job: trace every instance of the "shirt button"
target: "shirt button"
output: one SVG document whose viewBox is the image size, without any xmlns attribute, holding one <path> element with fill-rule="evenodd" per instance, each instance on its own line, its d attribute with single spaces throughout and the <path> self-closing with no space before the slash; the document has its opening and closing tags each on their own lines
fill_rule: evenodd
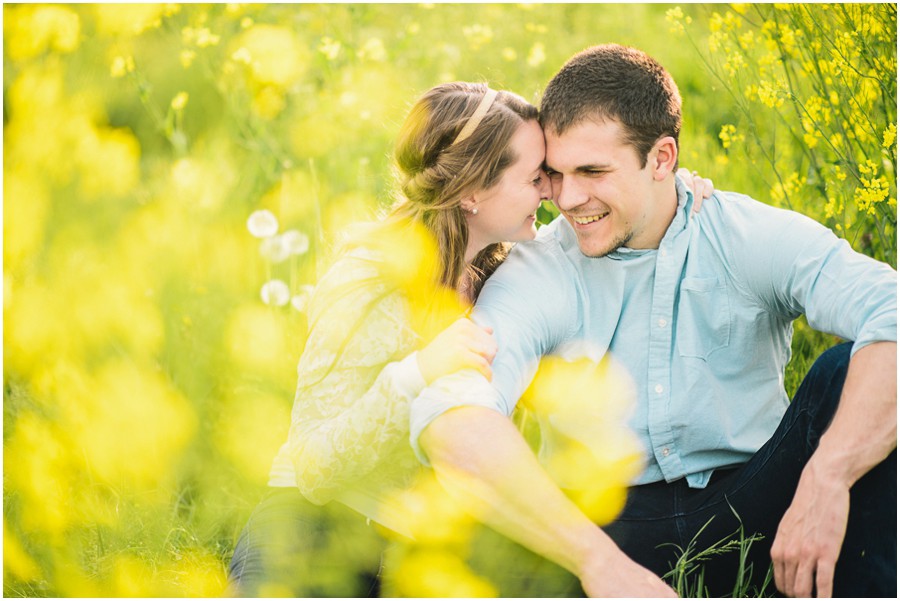
<svg viewBox="0 0 900 601">
<path fill-rule="evenodd" d="M 669 455 L 670 451 L 668 447 L 666 447 L 662 449 L 662 453 L 664 457 L 667 457 Z"/>
<path fill-rule="evenodd" d="M 663 387 L 661 384 L 657 384 L 654 389 L 656 393 L 661 394 L 663 391 Z"/>
<path fill-rule="evenodd" d="M 665 327 L 667 323 L 667 321 L 666 320 L 661 318 L 661 319 L 658 320 L 658 326 L 661 328 Z"/>
<path fill-rule="evenodd" d="M 664 248 L 662 248 L 660 252 L 660 254 L 664 257 L 666 257 L 668 253 L 666 249 Z"/>
</svg>

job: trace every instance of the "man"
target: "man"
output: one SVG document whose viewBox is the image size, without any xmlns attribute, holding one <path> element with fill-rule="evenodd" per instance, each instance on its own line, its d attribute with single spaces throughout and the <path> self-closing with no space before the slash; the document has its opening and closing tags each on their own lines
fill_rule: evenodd
<svg viewBox="0 0 900 601">
<path fill-rule="evenodd" d="M 651 58 L 634 49 L 604 44 L 574 56 L 549 83 L 542 101 L 542 122 L 547 140 L 547 166 L 561 218 L 542 229 L 536 241 L 519 245 L 487 284 L 476 307 L 475 320 L 494 328 L 499 350 L 493 364 L 493 382 L 469 373 L 442 378 L 414 402 L 411 418 L 412 442 L 449 487 L 462 484 L 490 508 L 483 519 L 499 532 L 574 573 L 589 596 L 670 596 L 674 593 L 660 578 L 674 558 L 670 543 L 684 547 L 696 534 L 698 550 L 734 532 L 741 523 L 747 535 L 758 532 L 766 538 L 750 547 L 757 583 L 767 571 L 770 547 L 777 589 L 790 596 L 896 595 L 896 271 L 855 252 L 825 228 L 796 213 L 775 209 L 734 193 L 717 193 L 692 217 L 692 197 L 675 178 L 681 122 L 680 97 L 672 77 Z M 631 423 L 646 448 L 647 466 L 632 488 L 622 516 L 602 530 L 591 523 L 548 477 L 508 418 L 542 355 L 557 352 L 576 341 L 585 341 L 606 350 L 628 369 L 637 386 L 637 407 Z M 854 341 L 824 353 L 789 404 L 783 385 L 784 368 L 790 357 L 791 323 L 803 313 L 814 328 Z M 706 581 L 713 595 L 729 594 L 737 566 L 707 565 Z"/>
</svg>

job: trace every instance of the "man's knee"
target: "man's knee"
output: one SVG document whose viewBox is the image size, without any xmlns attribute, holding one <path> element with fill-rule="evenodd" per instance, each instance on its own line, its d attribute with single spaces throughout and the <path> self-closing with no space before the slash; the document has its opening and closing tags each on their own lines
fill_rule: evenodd
<svg viewBox="0 0 900 601">
<path fill-rule="evenodd" d="M 792 401 L 793 410 L 807 416 L 807 441 L 813 449 L 817 444 L 818 438 L 828 426 L 835 412 L 841 396 L 850 360 L 852 344 L 848 342 L 837 345 L 823 352 L 813 364 L 797 391 Z"/>
<path fill-rule="evenodd" d="M 828 388 L 842 389 L 851 357 L 852 342 L 846 342 L 832 347 L 821 354 L 816 360 L 808 373 L 807 378 L 812 378 Z"/>
</svg>

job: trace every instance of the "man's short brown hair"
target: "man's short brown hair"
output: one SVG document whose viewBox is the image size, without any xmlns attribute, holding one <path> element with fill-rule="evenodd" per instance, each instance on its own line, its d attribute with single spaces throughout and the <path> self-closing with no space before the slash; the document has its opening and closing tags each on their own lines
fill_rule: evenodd
<svg viewBox="0 0 900 601">
<path fill-rule="evenodd" d="M 586 49 L 572 57 L 551 80 L 544 93 L 541 104 L 541 124 L 548 131 L 558 135 L 585 120 L 616 120 L 624 126 L 625 142 L 633 146 L 637 152 L 643 168 L 646 164 L 648 153 L 658 139 L 671 135 L 677 143 L 681 125 L 681 99 L 677 86 L 669 73 L 656 61 L 640 50 L 615 44 L 605 44 Z"/>
</svg>

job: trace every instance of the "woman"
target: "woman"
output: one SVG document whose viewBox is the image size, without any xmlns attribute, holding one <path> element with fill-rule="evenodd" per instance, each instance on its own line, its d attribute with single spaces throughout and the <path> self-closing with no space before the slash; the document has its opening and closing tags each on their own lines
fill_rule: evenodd
<svg viewBox="0 0 900 601">
<path fill-rule="evenodd" d="M 450 323 L 438 308 L 450 306 L 457 316 L 476 299 L 483 283 L 505 257 L 509 243 L 530 240 L 535 236 L 536 211 L 551 189 L 543 169 L 544 141 L 537 109 L 513 93 L 491 90 L 484 84 L 451 83 L 434 86 L 417 101 L 401 128 L 394 155 L 399 201 L 385 221 L 358 233 L 319 283 L 311 303 L 309 336 L 298 367 L 298 384 L 288 439 L 276 456 L 270 475 L 271 490 L 254 512 L 241 535 L 229 569 L 229 580 L 233 594 L 256 596 L 377 596 L 377 574 L 384 542 L 368 524 L 370 519 L 400 534 L 409 535 L 394 493 L 410 485 L 421 469 L 408 444 L 409 404 L 429 382 L 460 369 L 476 368 L 490 378 L 490 364 L 497 347 L 489 332 L 463 317 Z M 403 250 L 402 242 L 416 239 L 419 226 L 436 247 L 435 261 Z M 460 304 L 448 303 L 441 290 L 453 290 Z"/>
</svg>

